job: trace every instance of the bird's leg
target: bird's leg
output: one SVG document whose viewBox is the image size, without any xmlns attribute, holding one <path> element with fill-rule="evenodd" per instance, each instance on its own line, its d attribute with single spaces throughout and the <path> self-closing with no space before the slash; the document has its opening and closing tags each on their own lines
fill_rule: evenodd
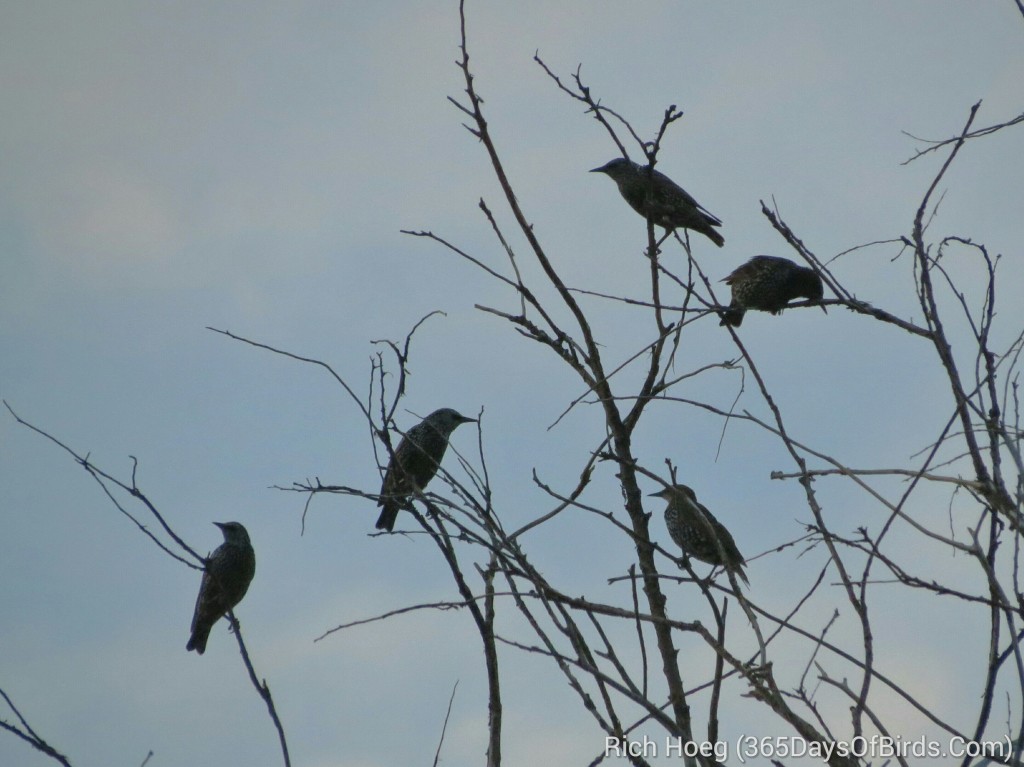
<svg viewBox="0 0 1024 767">
<path fill-rule="evenodd" d="M 705 578 L 701 578 L 698 576 L 694 575 L 695 582 L 700 586 L 702 590 L 708 589 L 714 580 L 714 570 Z"/>
<path fill-rule="evenodd" d="M 655 244 L 656 248 L 656 253 L 659 253 L 662 245 L 673 233 L 674 230 L 665 230 L 665 231 L 661 238 L 657 240 Z"/>
<path fill-rule="evenodd" d="M 692 568 L 689 554 L 683 553 L 681 557 L 675 560 L 678 568 L 687 572 L 694 583 L 698 584 L 701 588 L 706 589 L 713 580 L 712 576 L 713 572 L 706 578 L 700 578 Z"/>
</svg>

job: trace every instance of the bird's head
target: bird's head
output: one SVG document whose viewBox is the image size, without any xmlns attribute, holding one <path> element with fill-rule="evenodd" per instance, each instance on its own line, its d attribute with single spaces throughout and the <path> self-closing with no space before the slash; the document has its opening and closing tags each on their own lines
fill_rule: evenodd
<svg viewBox="0 0 1024 767">
<path fill-rule="evenodd" d="M 812 269 L 803 267 L 800 272 L 800 295 L 812 301 L 819 301 L 823 299 L 824 293 L 823 282 L 819 274 Z M 820 308 L 827 314 L 827 309 L 823 304 Z"/>
<path fill-rule="evenodd" d="M 657 492 L 649 494 L 652 496 L 662 498 L 670 501 L 674 497 L 681 497 L 694 502 L 697 500 L 694 492 L 690 487 L 683 484 L 675 484 L 663 488 Z"/>
<path fill-rule="evenodd" d="M 803 283 L 802 288 L 806 297 L 811 300 L 821 300 L 824 294 L 823 283 L 819 275 L 808 268 L 803 276 Z"/>
<path fill-rule="evenodd" d="M 476 422 L 477 419 L 464 416 L 455 410 L 450 408 L 442 408 L 430 414 L 426 419 L 438 430 L 445 433 L 449 433 L 463 423 L 472 422 Z"/>
<path fill-rule="evenodd" d="M 637 166 L 629 160 L 621 157 L 618 157 L 597 168 L 592 169 L 590 172 L 598 172 L 606 174 L 614 180 L 619 181 L 630 178 L 636 174 Z"/>
<path fill-rule="evenodd" d="M 244 545 L 251 545 L 250 541 L 246 528 L 239 522 L 232 521 L 223 523 L 217 522 L 212 523 L 221 529 L 226 543 Z"/>
</svg>

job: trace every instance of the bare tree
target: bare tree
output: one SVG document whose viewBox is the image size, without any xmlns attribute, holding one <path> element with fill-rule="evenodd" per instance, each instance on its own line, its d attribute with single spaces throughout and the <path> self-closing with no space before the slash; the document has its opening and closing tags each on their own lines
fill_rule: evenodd
<svg viewBox="0 0 1024 767">
<path fill-rule="evenodd" d="M 451 101 L 486 154 L 503 194 L 498 205 L 481 200 L 479 208 L 508 262 L 494 265 L 433 230 L 406 232 L 448 250 L 511 291 L 508 307 L 476 305 L 576 374 L 582 393 L 564 411 L 583 410 L 602 425 L 603 439 L 580 450 L 578 480 L 533 478 L 551 502 L 527 523 L 510 527 L 501 500 L 491 493 L 486 457 L 486 420 L 481 410 L 477 454 L 442 466 L 433 485 L 410 496 L 398 523 L 435 546 L 458 592 L 451 601 L 417 605 L 337 626 L 317 638 L 415 609 L 456 609 L 468 612 L 477 631 L 489 690 L 488 766 L 502 763 L 501 656 L 514 651 L 542 656 L 557 670 L 604 737 L 592 765 L 620 755 L 639 766 L 651 763 L 639 743 L 647 733 L 662 732 L 688 764 L 714 765 L 728 759 L 725 743 L 777 764 L 803 750 L 835 767 L 932 756 L 901 747 L 899 721 L 917 718 L 963 747 L 963 766 L 985 758 L 1017 765 L 1024 750 L 1024 600 L 1018 570 L 1024 490 L 1018 379 L 1024 329 L 1000 327 L 997 294 L 1000 257 L 968 235 L 929 239 L 942 181 L 964 147 L 1024 121 L 1024 115 L 979 129 L 979 103 L 971 106 L 959 133 L 914 155 L 946 155 L 929 186 L 907 214 L 908 235 L 823 258 L 764 200 L 760 209 L 785 246 L 824 281 L 826 299 L 791 304 L 793 311 L 827 305 L 924 345 L 933 353 L 950 399 L 920 451 L 901 466 L 859 467 L 797 437 L 739 329 L 717 325 L 725 304 L 703 265 L 699 246 L 678 231 L 662 234 L 648 218 L 643 249 L 650 293 L 641 299 L 597 293 L 568 284 L 541 242 L 507 174 L 474 77 L 462 3 L 460 61 L 465 90 Z M 687 560 L 655 543 L 650 521 L 661 509 L 644 502 L 641 479 L 666 488 L 679 479 L 676 457 L 643 455 L 633 442 L 640 423 L 674 409 L 695 409 L 721 419 L 723 430 L 758 433 L 774 439 L 790 464 L 772 471 L 772 479 L 800 484 L 808 522 L 784 544 L 758 556 L 781 563 L 811 548 L 825 553 L 825 564 L 814 577 L 794 588 L 782 610 L 739 583 L 733 570 L 702 579 Z M 985 622 L 989 638 L 976 705 L 950 719 L 919 681 L 906 678 L 879 632 L 882 594 L 894 589 L 922 611 L 940 603 L 952 624 Z M 574 595 L 548 578 L 529 546 L 554 518 L 568 511 L 628 543 L 634 558 L 627 571 L 608 573 L 609 582 L 628 584 L 619 598 Z M 420 321 L 403 341 L 382 341 L 363 395 L 327 363 L 218 329 L 228 338 L 325 369 L 344 390 L 366 428 L 382 471 L 394 454 L 398 407 L 407 393 L 407 365 Z M 618 154 L 655 169 L 664 137 L 684 113 L 669 105 L 650 141 L 592 91 L 579 70 L 561 77 L 538 56 L 537 63 L 557 88 L 601 125 Z M 920 317 L 918 321 L 860 299 L 843 274 L 844 255 L 871 247 L 910 263 Z M 688 398 L 681 390 L 685 381 L 722 369 L 741 371 L 763 410 Z M 719 718 L 724 694 L 750 697 L 788 739 L 730 738 L 736 728 Z M 884 523 L 837 530 L 822 511 L 834 481 L 854 489 L 883 516 Z M 629 350 L 606 343 L 595 329 L 594 316 L 608 301 L 626 307 L 646 326 L 646 336 Z M 73 452 L 122 512 L 111 486 L 142 502 L 185 556 L 154 538 L 167 553 L 194 568 L 203 559 L 177 537 L 133 482 L 118 481 Z M 928 546 L 969 563 L 974 578 L 941 580 L 921 573 L 913 545 L 893 544 L 895 539 Z M 736 356 L 714 363 L 688 358 L 688 338 L 707 332 L 727 333 Z M 303 517 L 317 495 L 337 493 L 377 500 L 377 487 L 316 482 L 298 481 L 279 489 L 306 495 Z M 587 497 L 596 472 L 614 474 L 622 505 L 612 510 Z M 702 597 L 700 613 L 675 614 L 668 609 L 665 586 L 692 589 Z M 699 678 L 684 678 L 679 648 L 698 643 L 712 660 Z M 947 266 L 951 257 L 970 264 L 981 290 L 966 289 Z M 265 683 L 258 682 L 238 637 L 254 685 L 267 702 L 288 764 L 287 747 Z M 855 615 L 856 632 L 836 637 L 832 630 L 841 607 Z M 804 619 L 813 600 L 835 606 L 824 626 Z M 951 511 L 944 519 L 933 513 L 935 493 L 947 496 Z M 540 269 L 535 283 L 524 277 L 524 259 Z M 1002 696 L 1015 718 L 993 715 Z M 512 218 L 514 234 L 498 222 Z M 508 612 L 518 620 L 498 622 Z"/>
<path fill-rule="evenodd" d="M 485 663 L 491 685 L 490 765 L 500 763 L 500 697 L 494 644 L 549 657 L 599 727 L 637 766 L 648 762 L 630 738 L 652 724 L 677 742 L 688 763 L 710 764 L 725 757 L 710 746 L 723 742 L 718 711 L 726 677 L 740 677 L 746 693 L 789 728 L 794 740 L 743 742 L 747 755 L 779 760 L 797 753 L 795 744 L 832 765 L 860 764 L 888 756 L 905 765 L 909 757 L 925 755 L 900 747 L 898 733 L 874 702 L 894 700 L 953 739 L 1005 764 L 1019 762 L 1024 727 L 991 720 L 997 690 L 1019 703 L 1024 695 L 1024 668 L 1018 646 L 1021 595 L 1016 577 L 1022 496 L 1017 369 L 1024 332 L 1012 328 L 1009 343 L 993 345 L 998 259 L 967 236 L 927 240 L 928 222 L 937 214 L 936 189 L 966 143 L 1020 122 L 1021 116 L 995 126 L 974 127 L 980 103 L 971 108 L 960 134 L 931 147 L 948 153 L 932 182 L 910 214 L 910 234 L 896 241 L 866 244 L 824 261 L 787 224 L 774 206 L 761 202 L 762 213 L 793 252 L 822 278 L 830 294 L 827 299 L 791 305 L 840 307 L 929 345 L 940 362 L 950 393 L 950 410 L 940 418 L 936 437 L 906 466 L 857 468 L 793 437 L 758 364 L 736 329 L 728 328 L 738 359 L 685 371 L 687 334 L 704 333 L 724 307 L 688 238 L 661 236 L 649 219 L 646 249 L 651 294 L 644 300 L 601 295 L 567 285 L 536 234 L 503 167 L 470 65 L 464 8 L 460 65 L 465 81 L 464 95 L 450 100 L 466 117 L 465 127 L 481 143 L 504 194 L 502 205 L 515 222 L 515 237 L 502 230 L 492 206 L 481 199 L 479 207 L 508 259 L 505 270 L 455 245 L 450 239 L 431 231 L 408 231 L 454 252 L 475 268 L 514 291 L 516 308 L 476 307 L 509 323 L 520 336 L 552 354 L 579 377 L 585 393 L 567 406 L 566 412 L 586 404 L 601 419 L 606 437 L 586 451 L 577 483 L 562 489 L 534 480 L 553 500 L 550 508 L 513 530 L 501 521 L 500 503 L 491 497 L 485 475 L 461 461 L 471 480 L 470 487 L 445 470 L 443 475 L 452 493 L 420 497 L 428 514 L 412 513 L 422 531 L 437 543 L 458 587 L 461 602 L 415 606 L 406 609 L 469 606 L 483 640 Z M 798 480 L 811 518 L 804 533 L 764 557 L 789 557 L 800 548 L 824 548 L 828 564 L 798 592 L 787 610 L 768 609 L 742 590 L 731 572 L 716 581 L 700 579 L 687 563 L 654 543 L 638 480 L 643 477 L 665 486 L 676 482 L 676 467 L 668 458 L 662 469 L 632 447 L 637 424 L 655 407 L 696 408 L 713 413 L 735 428 L 761 430 L 777 440 L 793 464 L 791 469 L 773 471 L 775 480 Z M 877 593 L 901 586 L 914 600 L 938 596 L 976 622 L 982 610 L 990 626 L 988 667 L 977 710 L 968 718 L 946 721 L 910 679 L 900 679 L 895 659 L 877 651 Z M 570 507 L 590 513 L 592 519 L 626 537 L 635 550 L 635 564 L 612 579 L 632 583 L 632 602 L 619 603 L 570 595 L 547 580 L 532 561 L 524 543 L 537 530 Z M 917 322 L 858 298 L 841 276 L 841 257 L 860 247 L 896 249 L 895 258 L 911 260 L 922 320 Z M 633 152 L 649 169 L 656 165 L 663 136 L 683 114 L 674 105 L 665 110 L 659 130 L 646 142 L 624 117 L 593 94 L 579 70 L 562 79 L 538 57 L 535 60 L 564 94 L 583 105 L 623 157 Z M 720 366 L 740 367 L 752 380 L 769 418 L 676 395 L 680 383 Z M 851 534 L 830 527 L 814 480 L 838 477 L 861 491 L 886 514 L 877 531 L 860 525 Z M 912 548 L 889 546 L 897 531 L 944 548 L 948 556 L 968 556 L 986 588 L 971 590 L 916 574 Z M 609 347 L 596 335 L 587 299 L 622 303 L 648 318 L 650 336 L 609 364 Z M 839 612 L 823 627 L 802 626 L 800 613 L 833 580 L 857 619 L 859 641 L 832 640 L 829 632 Z M 384 400 L 384 358 L 375 365 L 381 420 L 368 419 L 389 451 L 386 426 L 404 392 L 406 345 L 391 344 L 399 385 L 391 400 Z M 684 680 L 678 663 L 680 637 L 696 636 L 716 659 L 704 679 Z M 943 527 L 918 500 L 925 485 L 971 500 L 974 511 L 958 512 Z M 610 468 L 621 486 L 622 509 L 616 512 L 583 501 L 593 472 Z M 666 582 L 684 581 L 702 593 L 707 615 L 670 615 L 663 589 Z M 945 267 L 944 256 L 973 257 L 985 287 L 977 296 L 962 290 Z M 495 604 L 512 603 L 532 630 L 532 636 L 493 634 Z M 947 326 L 954 317 L 969 327 L 974 348 L 954 356 Z M 617 645 L 609 628 L 621 623 L 635 625 L 637 648 Z M 798 667 L 779 667 L 772 648 L 806 648 Z M 544 285 L 527 284 L 520 261 L 532 258 L 542 271 Z M 372 495 L 372 492 L 302 483 L 283 489 Z M 627 368 L 639 369 L 641 384 L 624 392 L 615 377 Z M 465 575 L 465 557 L 474 558 L 481 584 L 472 590 Z M 822 713 L 842 701 L 850 710 L 846 721 Z M 672 267 L 664 248 L 679 246 L 683 270 Z M 727 623 L 730 605 L 738 605 L 746 619 Z M 527 244 L 525 257 L 510 244 L 520 237 Z M 895 477 L 905 480 L 893 493 L 884 479 Z M 554 290 L 554 302 L 537 298 Z"/>
<path fill-rule="evenodd" d="M 463 603 L 495 598 L 491 586 L 495 570 L 535 637 L 497 636 L 501 644 L 550 657 L 605 734 L 624 743 L 648 721 L 680 740 L 691 762 L 712 763 L 715 754 L 699 754 L 698 744 L 720 741 L 718 710 L 724 677 L 741 676 L 751 695 L 832 766 L 871 760 L 871 754 L 847 753 L 844 747 L 872 736 L 898 742 L 873 701 L 894 696 L 905 707 L 963 743 L 995 742 L 987 755 L 1012 764 L 1020 759 L 1022 727 L 996 725 L 990 717 L 997 689 L 1019 702 L 1024 692 L 1024 670 L 1017 645 L 1021 602 L 1016 567 L 1022 497 L 1017 369 L 1024 334 L 1016 328 L 1001 348 L 993 344 L 998 259 L 968 237 L 927 238 L 927 223 L 936 213 L 936 190 L 965 143 L 1020 122 L 1021 117 L 981 129 L 974 126 L 979 105 L 972 106 L 960 135 L 934 145 L 948 155 L 910 217 L 910 234 L 899 241 L 862 246 L 897 248 L 897 258 L 911 259 L 922 320 L 918 323 L 857 298 L 843 280 L 837 259 L 821 260 L 766 202 L 761 211 L 792 251 L 821 277 L 832 296 L 820 304 L 842 307 L 933 347 L 950 390 L 950 408 L 929 446 L 907 466 L 859 469 L 791 437 L 784 414 L 738 332 L 728 327 L 741 364 L 771 414 L 768 419 L 675 395 L 678 383 L 707 369 L 673 372 L 685 363 L 683 335 L 704 332 L 723 307 L 689 240 L 660 237 L 649 219 L 646 253 L 650 271 L 650 295 L 645 302 L 607 295 L 596 298 L 627 303 L 649 319 L 650 337 L 611 367 L 582 297 L 594 295 L 567 285 L 535 233 L 506 174 L 471 69 L 463 7 L 461 61 L 466 91 L 451 102 L 467 116 L 466 127 L 487 153 L 517 231 L 557 298 L 554 304 L 540 301 L 541 286 L 526 284 L 517 265 L 521 260 L 488 203 L 479 205 L 508 259 L 508 269 L 497 268 L 432 231 L 408 232 L 440 244 L 516 292 L 516 310 L 479 306 L 557 357 L 579 377 L 587 392 L 567 409 L 591 402 L 603 421 L 606 438 L 590 449 L 575 486 L 560 490 L 538 482 L 555 504 L 519 530 L 508 530 L 487 491 L 476 501 L 447 474 L 458 500 L 427 500 L 435 535 L 482 548 L 486 589 Z M 677 558 L 654 543 L 637 478 L 645 477 L 665 485 L 675 482 L 675 466 L 661 470 L 633 451 L 632 434 L 652 406 L 668 404 L 710 411 L 742 428 L 763 430 L 779 441 L 794 466 L 771 476 L 801 483 L 811 519 L 805 535 L 767 556 L 787 556 L 799 545 L 824 548 L 829 563 L 784 612 L 768 610 L 741 589 L 730 572 L 727 585 L 688 577 L 704 595 L 709 616 L 673 616 L 666 611 L 663 564 Z M 991 639 L 984 690 L 972 719 L 945 722 L 911 682 L 893 673 L 894 658 L 878 655 L 872 607 L 882 583 L 902 586 L 920 600 L 938 594 L 974 621 L 977 608 L 988 616 Z M 523 537 L 572 506 L 631 539 L 636 565 L 620 576 L 633 582 L 634 602 L 621 604 L 570 596 L 542 576 L 524 549 Z M 594 96 L 579 71 L 561 79 L 538 56 L 537 61 L 559 89 L 585 107 L 625 158 L 632 151 L 653 169 L 664 135 L 683 114 L 669 106 L 652 141 L 644 141 L 628 120 Z M 859 526 L 853 535 L 832 529 L 824 517 L 814 478 L 840 476 L 885 510 L 887 519 L 878 531 Z M 910 550 L 887 545 L 897 529 L 973 560 L 986 588 L 977 592 L 918 576 Z M 800 625 L 800 611 L 830 578 L 836 581 L 859 624 L 859 643 L 831 643 L 828 625 L 813 630 Z M 970 499 L 975 508 L 940 527 L 915 503 L 927 484 Z M 590 478 L 601 464 L 612 466 L 621 489 L 624 515 L 592 506 L 582 501 Z M 705 680 L 683 680 L 677 660 L 679 637 L 695 634 L 717 657 Z M 974 255 L 986 288 L 971 296 L 948 274 L 942 258 L 955 249 L 958 257 Z M 642 668 L 632 668 L 622 658 L 634 654 L 610 641 L 606 626 L 619 620 L 636 624 Z M 794 669 L 776 669 L 772 646 L 806 646 L 806 664 L 794 687 L 780 684 Z M 969 356 L 954 356 L 947 328 L 953 314 L 968 325 L 974 344 Z M 830 694 L 850 705 L 847 722 L 823 717 L 821 699 Z M 631 392 L 618 389 L 615 376 L 626 367 L 642 369 L 641 384 Z M 673 269 L 661 249 L 676 244 L 682 249 L 684 269 Z M 744 611 L 747 626 L 725 623 L 731 600 Z M 907 480 L 894 494 L 874 482 L 890 475 Z M 697 734 L 694 715 L 694 701 L 702 701 L 707 732 Z M 786 757 L 754 744 L 762 758 Z M 670 292 L 683 295 L 678 306 L 665 302 Z M 643 756 L 624 750 L 634 764 L 645 764 Z M 492 764 L 498 723 L 492 718 Z M 892 754 L 903 765 L 912 754 Z"/>
</svg>

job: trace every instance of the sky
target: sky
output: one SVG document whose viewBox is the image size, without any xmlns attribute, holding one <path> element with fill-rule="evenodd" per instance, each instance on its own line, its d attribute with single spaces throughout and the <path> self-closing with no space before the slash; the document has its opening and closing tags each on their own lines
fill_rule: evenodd
<svg viewBox="0 0 1024 767">
<path fill-rule="evenodd" d="M 330 365 L 365 399 L 377 339 L 402 339 L 425 314 L 441 310 L 416 332 L 399 427 L 443 405 L 483 417 L 482 441 L 498 510 L 512 527 L 553 507 L 530 474 L 567 491 L 604 433 L 599 409 L 584 405 L 550 428 L 583 387 L 554 357 L 475 304 L 516 311 L 515 295 L 455 254 L 400 230 L 431 230 L 504 273 L 508 262 L 476 205 L 488 201 L 532 284 L 542 284 L 480 146 L 446 97 L 461 97 L 457 3 L 76 3 L 53 1 L 0 7 L 0 158 L 0 398 L 112 475 L 136 480 L 177 531 L 203 554 L 221 542 L 213 521 L 241 520 L 257 549 L 257 575 L 238 613 L 257 671 L 271 685 L 296 766 L 421 764 L 434 755 L 452 688 L 458 682 L 441 758 L 450 767 L 482 763 L 486 742 L 486 685 L 478 638 L 466 614 L 422 611 L 315 639 L 333 626 L 417 603 L 454 599 L 457 592 L 432 546 L 417 536 L 370 536 L 377 511 L 371 501 L 339 495 L 313 499 L 302 527 L 304 497 L 272 487 L 313 479 L 375 491 L 380 479 L 361 411 L 323 369 L 240 344 L 207 329 L 220 328 Z M 535 51 L 563 79 L 580 70 L 596 96 L 650 138 L 669 104 L 685 112 L 665 137 L 658 166 L 723 221 L 724 249 L 695 238 L 694 255 L 715 280 L 758 252 L 795 257 L 759 212 L 765 199 L 824 261 L 863 244 L 906 236 L 943 153 L 902 165 L 927 140 L 955 136 L 979 99 L 978 128 L 1024 112 L 1024 19 L 1013 2 L 710 3 L 470 2 L 467 11 L 471 61 L 494 139 L 523 209 L 567 285 L 642 299 L 648 291 L 644 226 L 605 177 L 586 173 L 617 154 L 607 135 L 532 62 Z M 148 764 L 280 763 L 275 735 L 222 622 L 202 658 L 184 651 L 199 576 L 153 547 L 67 454 L 0 411 L 0 685 L 39 733 L 76 765 Z M 854 467 L 899 466 L 936 438 L 952 407 L 933 352 L 919 341 L 865 317 L 813 309 L 748 317 L 741 331 L 796 436 Z M 770 481 L 771 470 L 793 470 L 779 445 L 759 432 L 700 411 L 678 405 L 661 408 L 637 429 L 636 451 L 653 468 L 670 458 L 751 558 L 799 535 L 809 516 L 797 484 Z M 943 199 L 929 235 L 967 235 L 1002 256 L 997 348 L 1022 328 L 1020 218 L 1024 135 L 1018 126 L 969 144 L 942 182 Z M 503 648 L 506 763 L 586 764 L 601 751 L 603 736 L 547 661 Z M 944 603 L 878 592 L 882 659 L 914 680 L 917 693 L 953 719 L 977 698 L 977 666 L 959 662 L 985 636 L 967 627 L 954 638 Z M 632 563 L 629 545 L 581 511 L 563 514 L 528 544 L 534 563 L 567 592 L 615 602 L 627 593 L 608 582 Z M 858 297 L 918 322 L 910 260 L 891 244 L 854 251 L 834 261 L 833 270 Z M 755 594 L 769 605 L 789 605 L 825 559 L 789 550 L 748 568 Z M 609 360 L 623 361 L 643 344 L 651 324 L 634 309 L 593 297 L 584 301 Z M 839 482 L 817 483 L 827 518 L 844 531 L 881 522 L 877 508 Z M 737 356 L 712 316 L 686 336 L 681 363 L 688 369 Z M 741 388 L 738 371 L 714 371 L 679 390 L 727 408 Z M 757 704 L 732 694 L 724 719 L 730 734 L 773 731 Z M 601 465 L 585 502 L 623 515 L 612 469 Z M 0 731 L 0 764 L 34 766 L 53 762 Z M 944 552 L 921 547 L 921 570 L 973 576 Z M 878 704 L 915 737 L 926 726 L 884 697 Z M 669 597 L 679 615 L 701 615 L 698 597 L 682 586 Z M 476 431 L 463 426 L 452 445 L 479 466 Z M 947 514 L 948 494 L 922 492 L 923 513 Z M 950 259 L 966 290 L 978 290 L 977 269 Z M 680 661 L 692 679 L 707 660 L 696 647 Z M 780 648 L 779 659 L 804 667 L 808 647 Z M 766 413 L 748 380 L 739 407 Z M 807 622 L 819 629 L 835 605 L 823 599 Z M 854 625 L 846 604 L 839 635 Z M 654 535 L 668 543 L 656 512 Z"/>
</svg>

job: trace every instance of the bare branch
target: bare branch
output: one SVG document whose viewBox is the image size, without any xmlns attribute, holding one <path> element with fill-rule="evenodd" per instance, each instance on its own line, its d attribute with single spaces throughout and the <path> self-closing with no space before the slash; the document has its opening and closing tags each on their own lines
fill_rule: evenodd
<svg viewBox="0 0 1024 767">
<path fill-rule="evenodd" d="M 80 455 L 64 443 L 44 430 L 24 420 L 18 415 L 5 400 L 4 405 L 19 424 L 26 427 L 54 443 L 71 455 L 97 482 L 107 496 L 119 511 L 134 523 L 136 527 L 164 552 L 178 561 L 194 569 L 202 569 L 201 563 L 205 560 L 172 530 L 162 515 L 135 483 L 135 469 L 137 462 L 134 458 L 131 484 L 119 480 L 91 463 L 88 455 Z M 113 484 L 143 504 L 154 517 L 163 529 L 174 541 L 178 546 L 193 557 L 193 563 L 172 551 L 162 542 L 140 521 L 120 504 L 107 486 L 106 482 Z"/>
<path fill-rule="evenodd" d="M 269 687 L 265 679 L 259 682 L 242 636 L 239 623 L 233 611 L 229 609 L 227 616 L 238 645 L 241 656 L 251 682 L 259 695 L 263 700 L 279 737 L 279 741 L 285 767 L 290 767 L 291 763 L 284 729 L 276 709 Z"/>
<path fill-rule="evenodd" d="M 453 702 L 458 685 L 458 679 L 453 686 L 451 695 L 449 699 L 441 734 L 433 762 L 433 767 L 437 767 L 439 763 L 440 755 L 443 744 L 446 731 L 451 712 Z"/>
<path fill-rule="evenodd" d="M 1024 122 L 1024 112 L 1008 121 L 969 132 L 964 133 L 959 136 L 941 140 L 934 140 L 924 139 L 913 135 L 906 131 L 902 131 L 905 135 L 919 142 L 930 144 L 927 148 L 920 150 L 901 164 L 907 165 L 925 155 L 949 145 L 991 134 L 1008 127 Z M 1024 15 L 1024 2 L 1020 0 L 1015 0 L 1020 10 Z"/>
<path fill-rule="evenodd" d="M 71 767 L 69 759 L 55 749 L 34 730 L 4 690 L 0 687 L 0 695 L 20 722 L 20 727 L 0 718 L 0 728 L 14 734 L 42 753 L 48 756 L 65 767 Z"/>
</svg>

